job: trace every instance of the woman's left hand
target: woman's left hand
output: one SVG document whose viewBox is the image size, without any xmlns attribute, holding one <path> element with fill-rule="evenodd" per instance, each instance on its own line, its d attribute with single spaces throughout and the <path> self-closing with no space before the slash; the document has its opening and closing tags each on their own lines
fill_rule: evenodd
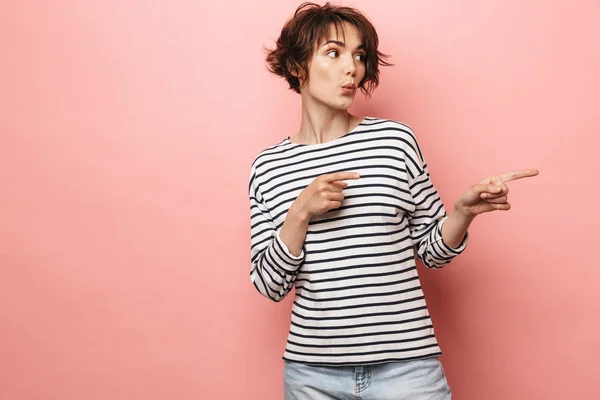
<svg viewBox="0 0 600 400">
<path fill-rule="evenodd" d="M 472 218 L 483 213 L 498 210 L 509 210 L 511 206 L 507 201 L 507 197 L 509 190 L 506 184 L 509 181 L 538 175 L 539 171 L 536 169 L 527 169 L 503 174 L 486 177 L 477 184 L 466 190 L 456 202 L 454 206 L 455 210 L 465 216 Z"/>
</svg>

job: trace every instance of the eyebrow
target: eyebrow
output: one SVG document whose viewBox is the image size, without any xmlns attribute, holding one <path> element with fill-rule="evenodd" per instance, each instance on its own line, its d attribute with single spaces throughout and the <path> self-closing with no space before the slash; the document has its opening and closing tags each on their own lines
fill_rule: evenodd
<svg viewBox="0 0 600 400">
<path fill-rule="evenodd" d="M 323 47 L 328 44 L 331 43 L 335 44 L 341 47 L 345 47 L 345 45 L 343 42 L 334 40 L 329 40 L 323 44 L 322 47 Z M 357 47 L 357 49 L 365 49 L 365 47 L 364 43 Z"/>
</svg>

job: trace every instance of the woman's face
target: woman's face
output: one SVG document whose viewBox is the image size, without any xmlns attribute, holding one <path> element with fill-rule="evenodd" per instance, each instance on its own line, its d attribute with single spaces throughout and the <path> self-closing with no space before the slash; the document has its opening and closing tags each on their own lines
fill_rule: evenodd
<svg viewBox="0 0 600 400">
<path fill-rule="evenodd" d="M 354 25 L 343 22 L 343 33 L 341 29 L 336 36 L 335 26 L 331 25 L 328 37 L 320 42 L 308 65 L 309 76 L 308 83 L 300 89 L 303 101 L 318 102 L 335 109 L 347 109 L 352 105 L 357 89 L 365 74 L 365 51 L 362 47 L 362 42 L 360 33 Z M 350 84 L 355 84 L 350 88 L 343 87 Z"/>
</svg>

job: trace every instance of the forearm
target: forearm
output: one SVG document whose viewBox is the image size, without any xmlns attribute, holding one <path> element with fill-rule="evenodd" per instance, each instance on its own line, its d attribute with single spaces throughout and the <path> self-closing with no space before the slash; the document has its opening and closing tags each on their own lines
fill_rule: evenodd
<svg viewBox="0 0 600 400">
<path fill-rule="evenodd" d="M 463 240 L 467 232 L 470 225 L 475 217 L 466 215 L 454 209 L 453 210 L 444 222 L 442 226 L 442 237 L 445 244 L 452 248 L 457 248 Z"/>
<path fill-rule="evenodd" d="M 285 244 L 291 254 L 297 257 L 300 255 L 306 238 L 310 216 L 298 210 L 296 204 L 292 203 L 281 229 L 280 234 L 281 239 Z"/>
<path fill-rule="evenodd" d="M 278 302 L 287 296 L 294 284 L 298 271 L 304 259 L 303 246 L 308 226 L 308 219 L 303 218 L 302 214 L 290 209 L 280 230 L 276 231 L 275 225 L 271 226 L 273 231 L 265 230 L 263 235 L 276 236 L 269 240 L 261 239 L 261 235 L 253 237 L 256 244 L 252 251 L 252 261 L 251 280 L 260 293 L 274 301 Z M 261 229 L 260 225 L 256 225 L 256 230 Z"/>
</svg>

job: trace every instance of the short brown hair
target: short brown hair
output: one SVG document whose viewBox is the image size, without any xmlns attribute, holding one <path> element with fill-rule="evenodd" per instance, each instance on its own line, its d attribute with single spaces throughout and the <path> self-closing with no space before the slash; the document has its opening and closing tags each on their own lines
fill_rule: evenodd
<svg viewBox="0 0 600 400">
<path fill-rule="evenodd" d="M 286 79 L 292 89 L 300 94 L 300 82 L 297 76 L 308 76 L 308 64 L 319 41 L 325 38 L 329 31 L 331 24 L 335 26 L 336 30 L 343 29 L 342 23 L 347 22 L 355 26 L 361 34 L 366 54 L 365 61 L 365 75 L 358 86 L 365 95 L 370 96 L 379 83 L 379 65 L 386 66 L 394 65 L 384 60 L 390 56 L 382 53 L 378 50 L 379 40 L 375 29 L 371 22 L 359 11 L 350 7 L 332 5 L 328 2 L 323 6 L 310 2 L 305 2 L 300 5 L 295 12 L 293 17 L 286 22 L 276 43 L 276 48 L 272 50 L 265 48 L 267 69 L 271 72 Z"/>
</svg>

